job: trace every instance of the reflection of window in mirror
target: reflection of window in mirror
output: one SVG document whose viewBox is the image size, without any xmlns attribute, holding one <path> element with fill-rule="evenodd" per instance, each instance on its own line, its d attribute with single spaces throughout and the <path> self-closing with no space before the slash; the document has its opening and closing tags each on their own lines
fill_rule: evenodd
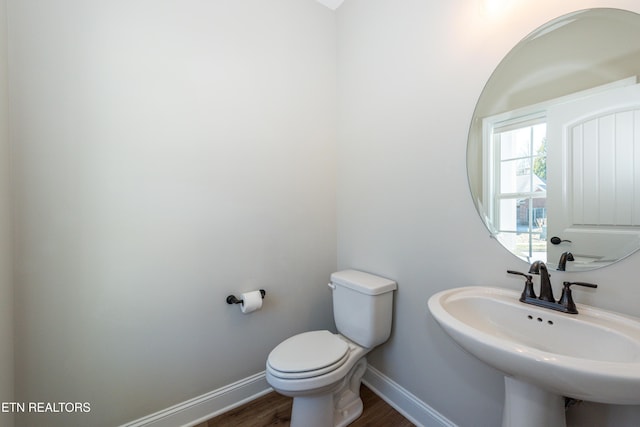
<svg viewBox="0 0 640 427">
<path fill-rule="evenodd" d="M 540 259 L 546 256 L 546 125 L 545 117 L 537 114 L 497 123 L 493 126 L 490 151 L 490 170 L 494 171 L 491 184 L 488 189 L 492 207 L 490 217 L 498 239 L 512 251 L 522 257 Z"/>
<path fill-rule="evenodd" d="M 559 112 L 572 112 L 572 105 L 581 105 L 587 100 L 591 103 L 603 96 L 611 97 L 618 93 L 628 94 L 633 100 L 638 96 L 627 89 L 635 86 L 637 78 L 633 77 L 515 110 L 488 117 L 483 120 L 483 199 L 488 208 L 487 221 L 493 235 L 510 251 L 523 259 L 547 261 L 548 249 L 546 242 L 548 233 L 567 235 L 567 229 L 576 230 L 575 220 L 565 225 L 564 217 L 560 212 L 580 213 L 573 205 L 583 200 L 580 196 L 588 194 L 584 190 L 578 192 L 572 191 L 574 181 L 583 190 L 585 180 L 576 181 L 579 172 L 584 170 L 584 175 L 593 182 L 593 176 L 605 175 L 606 169 L 597 166 L 586 169 L 586 159 L 602 157 L 604 148 L 616 142 L 602 139 L 594 148 L 596 154 L 589 156 L 578 140 L 562 137 L 558 131 Z M 604 181 L 600 176 L 597 188 L 623 188 L 623 181 Z M 611 225 L 591 220 L 588 224 L 592 232 L 595 225 Z M 592 214 L 603 209 L 594 208 L 587 211 Z M 551 177 L 547 188 L 547 171 Z M 561 124 L 568 125 L 570 121 L 564 120 Z M 559 224 L 563 230 L 557 232 Z M 605 118 L 614 117 L 607 113 Z M 598 113 L 597 119 L 605 113 Z M 579 250 L 574 244 L 572 250 Z"/>
</svg>

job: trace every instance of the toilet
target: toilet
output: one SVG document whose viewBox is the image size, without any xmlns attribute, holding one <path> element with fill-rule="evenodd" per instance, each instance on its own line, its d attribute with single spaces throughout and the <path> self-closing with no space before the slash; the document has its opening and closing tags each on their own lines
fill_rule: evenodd
<svg viewBox="0 0 640 427">
<path fill-rule="evenodd" d="M 324 330 L 320 330 L 302 333 L 286 339 L 272 350 L 268 357 L 266 365 L 266 379 L 276 392 L 294 398 L 291 418 L 291 427 L 340 427 L 348 425 L 361 415 L 363 407 L 359 394 L 360 384 L 367 367 L 365 355 L 375 347 L 387 341 L 391 333 L 393 292 L 398 287 L 395 281 L 356 270 L 345 270 L 331 274 L 329 286 L 332 291 L 334 318 L 339 334 Z"/>
</svg>

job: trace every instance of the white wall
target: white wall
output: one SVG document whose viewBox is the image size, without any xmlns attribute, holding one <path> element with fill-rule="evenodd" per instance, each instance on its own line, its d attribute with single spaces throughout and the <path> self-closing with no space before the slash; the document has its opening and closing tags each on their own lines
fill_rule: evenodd
<svg viewBox="0 0 640 427">
<path fill-rule="evenodd" d="M 11 215 L 10 202 L 10 160 L 8 117 L 7 68 L 7 47 L 6 2 L 2 0 L 0 4 L 0 402 L 10 402 L 14 400 L 13 329 L 13 300 L 11 244 L 12 240 L 10 222 Z M 9 413 L 0 413 L 0 427 L 9 427 L 13 425 L 13 415 Z"/>
<path fill-rule="evenodd" d="M 336 268 L 335 181 L 336 30 L 334 13 L 313 0 L 242 1 L 156 0 L 60 0 L 52 2 L 9 0 L 11 116 L 16 214 L 16 398 L 21 401 L 78 401 L 91 403 L 91 414 L 19 416 L 19 425 L 92 426 L 116 425 L 162 409 L 262 371 L 268 352 L 282 339 L 300 331 L 332 326 L 328 277 Z M 227 295 L 263 287 L 268 293 L 262 310 L 248 316 L 224 302 Z"/>
<path fill-rule="evenodd" d="M 503 56 L 523 37 L 545 22 L 566 12 L 591 7 L 618 7 L 640 12 L 640 7 L 635 0 L 552 1 L 524 0 L 506 2 L 502 13 L 488 14 L 480 0 L 435 1 L 419 0 L 347 0 L 338 11 L 339 132 L 338 139 L 338 266 L 359 268 L 396 279 L 399 285 L 396 299 L 393 335 L 388 343 L 370 354 L 371 364 L 460 426 L 500 426 L 503 397 L 503 376 L 459 349 L 432 319 L 426 305 L 429 296 L 442 289 L 466 285 L 495 285 L 520 290 L 521 282 L 506 275 L 506 269 L 525 270 L 527 265 L 505 251 L 489 234 L 476 213 L 467 185 L 465 163 L 467 131 L 475 104 L 486 81 Z M 601 284 L 597 292 L 576 295 L 580 301 L 640 317 L 640 287 L 635 286 L 639 253 L 613 266 L 594 272 L 552 275 L 556 287 L 565 277 Z M 640 417 L 640 407 L 619 407 L 591 404 L 572 409 L 571 422 L 589 417 L 594 426 L 636 426 Z"/>
</svg>

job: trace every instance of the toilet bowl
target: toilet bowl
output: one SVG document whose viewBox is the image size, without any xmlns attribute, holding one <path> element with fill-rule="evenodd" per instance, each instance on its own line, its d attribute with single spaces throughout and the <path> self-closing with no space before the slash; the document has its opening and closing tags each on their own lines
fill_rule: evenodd
<svg viewBox="0 0 640 427">
<path fill-rule="evenodd" d="M 367 367 L 366 354 L 373 348 L 387 340 L 391 332 L 392 295 L 397 286 L 394 281 L 355 270 L 346 270 L 332 274 L 329 286 L 333 292 L 334 313 L 338 334 L 325 330 L 306 332 L 288 338 L 273 349 L 268 357 L 266 365 L 266 380 L 279 393 L 293 398 L 291 427 L 342 427 L 349 424 L 361 415 L 363 407 L 359 394 L 360 384 Z"/>
<path fill-rule="evenodd" d="M 274 349 L 268 357 L 266 375 L 268 382 L 276 392 L 294 398 L 291 419 L 291 426 L 320 427 L 336 426 L 341 427 L 349 424 L 361 415 L 363 408 L 359 393 L 361 381 L 367 366 L 365 355 L 369 350 L 357 345 L 341 335 L 322 330 L 308 332 L 296 335 L 286 340 Z"/>
</svg>

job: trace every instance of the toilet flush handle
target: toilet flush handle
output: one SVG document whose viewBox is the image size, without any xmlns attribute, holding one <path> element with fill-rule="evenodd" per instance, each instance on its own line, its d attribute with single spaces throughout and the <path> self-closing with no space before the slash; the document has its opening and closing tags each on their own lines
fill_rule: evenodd
<svg viewBox="0 0 640 427">
<path fill-rule="evenodd" d="M 332 284 L 334 283 L 329 282 L 328 285 L 328 287 L 332 289 L 333 290 L 337 289 L 336 288 L 336 285 Z"/>
</svg>

